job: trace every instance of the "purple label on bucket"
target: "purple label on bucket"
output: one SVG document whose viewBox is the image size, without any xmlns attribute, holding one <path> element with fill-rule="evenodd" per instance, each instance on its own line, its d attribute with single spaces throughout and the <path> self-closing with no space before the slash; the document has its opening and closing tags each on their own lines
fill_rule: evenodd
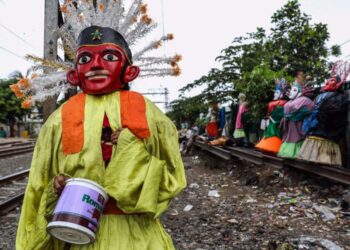
<svg viewBox="0 0 350 250">
<path fill-rule="evenodd" d="M 88 227 L 94 231 L 95 233 L 97 229 L 96 225 L 95 225 L 91 223 L 90 224 L 89 222 Z"/>
<path fill-rule="evenodd" d="M 99 219 L 102 214 L 105 203 L 104 197 L 98 192 L 94 190 L 84 186 L 80 185 L 67 185 L 64 189 L 54 210 L 54 214 L 64 213 L 73 214 L 77 216 L 85 218 L 91 222 L 91 228 L 89 225 L 90 230 L 96 231 L 96 226 L 98 225 Z"/>
</svg>

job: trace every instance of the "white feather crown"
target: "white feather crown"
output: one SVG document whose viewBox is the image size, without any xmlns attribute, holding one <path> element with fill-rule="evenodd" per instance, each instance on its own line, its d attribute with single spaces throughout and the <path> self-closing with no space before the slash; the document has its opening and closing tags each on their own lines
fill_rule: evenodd
<svg viewBox="0 0 350 250">
<path fill-rule="evenodd" d="M 175 37 L 171 34 L 165 35 L 159 39 L 151 42 L 136 52 L 133 48 L 143 38 L 156 28 L 157 24 L 147 15 L 147 5 L 141 0 L 134 0 L 126 12 L 124 0 L 109 0 L 105 4 L 106 0 L 86 0 L 65 0 L 61 8 L 64 19 L 64 24 L 55 31 L 62 41 L 61 47 L 70 61 L 65 62 L 57 60 L 54 61 L 33 56 L 27 54 L 26 58 L 34 62 L 34 66 L 29 70 L 34 73 L 31 78 L 21 79 L 15 84 L 10 86 L 17 97 L 23 99 L 22 108 L 29 108 L 37 101 L 42 101 L 47 98 L 67 91 L 70 87 L 66 80 L 66 72 L 74 67 L 73 59 L 78 48 L 77 39 L 81 31 L 88 27 L 92 26 L 109 27 L 119 32 L 125 39 L 133 52 L 133 62 L 140 67 L 140 77 L 163 77 L 169 75 L 178 76 L 181 71 L 177 63 L 183 58 L 179 55 L 168 57 L 165 56 L 161 57 L 146 55 L 150 52 L 160 47 L 164 41 L 172 40 Z"/>
</svg>

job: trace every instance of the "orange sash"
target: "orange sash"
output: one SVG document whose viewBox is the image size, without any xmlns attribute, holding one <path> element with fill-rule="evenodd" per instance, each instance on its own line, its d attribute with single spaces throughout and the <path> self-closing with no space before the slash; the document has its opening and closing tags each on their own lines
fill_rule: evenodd
<svg viewBox="0 0 350 250">
<path fill-rule="evenodd" d="M 130 91 L 120 91 L 121 115 L 121 120 L 123 128 L 127 128 L 136 136 L 141 139 L 148 138 L 150 135 L 146 114 L 146 103 L 144 97 L 140 94 L 136 92 Z"/>
<path fill-rule="evenodd" d="M 81 93 L 70 98 L 63 106 L 61 111 L 62 117 L 62 150 L 65 155 L 77 153 L 81 151 L 83 147 L 84 143 L 84 116 L 85 98 L 85 94 Z"/>
<path fill-rule="evenodd" d="M 61 111 L 62 113 L 62 150 L 65 155 L 77 153 L 81 151 L 84 145 L 84 122 L 85 94 L 81 93 L 69 99 L 63 106 Z M 148 138 L 150 135 L 146 114 L 146 103 L 144 97 L 139 93 L 131 91 L 120 91 L 121 122 L 123 128 L 127 128 L 136 136 L 141 139 Z"/>
</svg>

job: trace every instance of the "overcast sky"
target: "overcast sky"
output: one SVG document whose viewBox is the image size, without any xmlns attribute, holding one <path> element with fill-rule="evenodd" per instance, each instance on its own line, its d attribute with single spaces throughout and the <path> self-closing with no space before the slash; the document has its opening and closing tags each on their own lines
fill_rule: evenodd
<svg viewBox="0 0 350 250">
<path fill-rule="evenodd" d="M 182 71 L 182 75 L 175 78 L 149 78 L 145 80 L 136 80 L 133 86 L 134 90 L 144 92 L 151 88 L 167 87 L 170 92 L 170 100 L 176 99 L 178 95 L 178 89 L 206 74 L 211 68 L 219 66 L 214 59 L 219 55 L 221 50 L 229 46 L 234 37 L 245 35 L 246 33 L 255 31 L 258 26 L 269 30 L 270 18 L 273 13 L 287 2 L 286 0 L 218 0 L 214 1 L 204 0 L 163 0 L 164 25 L 165 33 L 174 33 L 175 39 L 162 49 L 167 54 L 172 55 L 178 53 L 184 57 L 180 64 Z M 22 58 L 25 54 L 34 54 L 42 56 L 43 52 L 43 40 L 44 0 L 33 0 L 29 1 L 19 0 L 0 0 L 0 78 L 6 78 L 13 70 L 20 70 L 24 75 L 30 64 Z M 343 43 L 350 39 L 350 31 L 347 27 L 349 22 L 350 0 L 301 0 L 302 11 L 312 16 L 312 22 L 321 22 L 327 24 L 330 34 L 329 46 Z M 150 16 L 160 24 L 154 36 L 159 37 L 163 31 L 161 0 L 144 0 L 149 6 Z M 340 58 L 350 55 L 350 42 L 342 46 L 343 54 Z"/>
</svg>

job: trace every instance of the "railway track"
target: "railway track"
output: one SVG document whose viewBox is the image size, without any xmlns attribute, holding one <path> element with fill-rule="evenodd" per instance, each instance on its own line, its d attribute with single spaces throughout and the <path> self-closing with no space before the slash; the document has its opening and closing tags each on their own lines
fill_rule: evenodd
<svg viewBox="0 0 350 250">
<path fill-rule="evenodd" d="M 337 167 L 332 167 L 325 165 L 302 161 L 298 160 L 284 159 L 270 155 L 251 149 L 242 148 L 238 147 L 231 147 L 211 146 L 206 144 L 202 142 L 194 142 L 194 145 L 202 150 L 210 153 L 219 157 L 224 160 L 244 160 L 261 166 L 265 165 L 274 167 L 279 169 L 284 168 L 295 168 L 303 170 L 313 174 L 321 176 L 331 180 L 345 184 L 350 185 L 350 170 L 345 169 Z"/>
<path fill-rule="evenodd" d="M 34 150 L 35 144 L 35 140 L 30 140 L 26 141 L 18 141 L 4 142 L 0 143 L 0 158 L 4 158 L 14 156 L 20 154 L 31 152 Z"/>
<path fill-rule="evenodd" d="M 0 178 L 0 215 L 4 215 L 6 214 L 20 205 L 22 201 L 27 183 L 29 171 L 28 169 L 22 171 L 6 176 Z"/>
</svg>

